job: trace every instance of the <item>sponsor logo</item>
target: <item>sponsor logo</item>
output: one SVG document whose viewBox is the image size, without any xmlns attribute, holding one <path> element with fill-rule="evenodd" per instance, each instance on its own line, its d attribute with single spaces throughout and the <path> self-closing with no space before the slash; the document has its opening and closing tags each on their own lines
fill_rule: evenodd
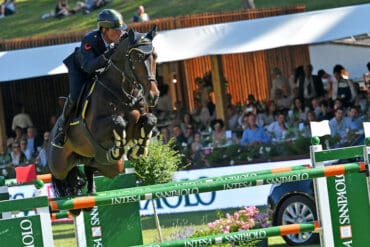
<svg viewBox="0 0 370 247">
<path fill-rule="evenodd" d="M 32 247 L 30 246 L 34 247 L 34 239 L 32 225 L 32 221 L 28 219 L 23 219 L 25 220 L 20 221 L 20 227 L 22 231 L 22 242 L 23 246 Z"/>
</svg>

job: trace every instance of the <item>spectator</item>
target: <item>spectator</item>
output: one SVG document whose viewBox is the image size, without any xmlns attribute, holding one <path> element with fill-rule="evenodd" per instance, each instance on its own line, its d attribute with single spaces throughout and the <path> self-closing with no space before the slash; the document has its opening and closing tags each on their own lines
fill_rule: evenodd
<svg viewBox="0 0 370 247">
<path fill-rule="evenodd" d="M 263 120 L 264 126 L 268 126 L 269 125 L 276 120 L 277 111 L 275 102 L 273 101 L 268 101 L 266 104 L 266 111 L 263 116 Z"/>
<path fill-rule="evenodd" d="M 36 158 L 36 163 L 39 171 L 43 172 L 41 173 L 46 173 L 47 171 L 47 150 L 49 143 L 50 133 L 49 131 L 45 131 L 43 137 L 43 144 L 37 157 Z"/>
<path fill-rule="evenodd" d="M 20 143 L 21 151 L 25 154 L 27 161 L 31 161 L 32 159 L 32 154 L 30 150 L 28 149 L 27 148 L 27 139 L 26 137 L 22 137 L 18 142 Z"/>
<path fill-rule="evenodd" d="M 20 143 L 18 142 L 14 142 L 12 146 L 13 149 L 11 153 L 12 163 L 12 164 L 14 167 L 19 166 L 23 166 L 27 164 L 27 159 L 25 155 L 21 150 Z"/>
<path fill-rule="evenodd" d="M 227 109 L 227 113 L 228 125 L 228 129 L 234 132 L 239 130 L 240 128 L 239 124 L 238 123 L 239 116 L 234 106 L 230 105 L 228 105 Z"/>
<path fill-rule="evenodd" d="M 326 92 L 326 98 L 331 99 L 332 99 L 333 89 L 333 85 L 336 80 L 336 78 L 332 75 L 328 74 L 325 70 L 321 69 L 318 72 L 318 76 L 321 80 L 323 84 L 323 88 Z"/>
<path fill-rule="evenodd" d="M 140 22 L 149 21 L 150 19 L 148 14 L 146 12 L 145 14 L 144 6 L 140 5 L 141 6 L 138 6 L 136 14 L 133 16 L 132 21 L 133 22 Z"/>
<path fill-rule="evenodd" d="M 28 127 L 34 126 L 33 125 L 33 123 L 29 114 L 25 113 L 25 109 L 23 105 L 19 105 L 20 111 L 20 112 L 13 117 L 12 124 L 12 130 L 14 131 L 16 126 L 18 126 L 22 128 L 23 133 L 25 133 Z"/>
<path fill-rule="evenodd" d="M 321 111 L 318 117 L 318 121 L 329 120 L 333 118 L 333 115 L 331 109 L 329 108 L 328 101 L 326 100 L 321 100 L 320 103 L 320 107 Z"/>
<path fill-rule="evenodd" d="M 333 72 L 336 79 L 336 80 L 333 85 L 333 89 L 332 98 L 334 100 L 338 98 L 339 98 L 343 101 L 344 105 L 344 106 L 348 106 L 356 97 L 356 93 L 352 80 L 348 80 L 348 73 L 342 65 L 338 64 L 334 66 Z"/>
<path fill-rule="evenodd" d="M 3 168 L 10 164 L 12 160 L 11 155 L 8 151 L 6 143 L 4 140 L 0 140 L 0 167 Z"/>
<path fill-rule="evenodd" d="M 0 7 L 0 19 L 5 17 L 6 16 L 14 14 L 16 9 L 15 2 L 17 1 L 13 0 L 4 0 Z"/>
<path fill-rule="evenodd" d="M 255 7 L 255 5 L 254 0 L 243 0 L 243 8 L 246 9 L 254 9 Z"/>
<path fill-rule="evenodd" d="M 14 140 L 16 141 L 20 141 L 24 135 L 21 127 L 17 126 L 16 127 L 14 131 L 15 135 Z"/>
<path fill-rule="evenodd" d="M 369 86 L 370 82 L 370 62 L 368 62 L 366 66 L 368 71 L 366 73 L 365 72 L 363 76 L 365 84 L 365 85 Z"/>
<path fill-rule="evenodd" d="M 347 136 L 347 131 L 349 128 L 349 126 L 347 126 L 345 121 L 343 119 L 344 112 L 343 108 L 339 108 L 335 110 L 334 117 L 329 121 L 329 125 L 331 132 L 331 136 L 334 137 L 340 137 L 342 142 L 344 142 Z"/>
<path fill-rule="evenodd" d="M 185 138 L 186 136 L 188 146 L 190 146 L 192 144 L 194 135 L 194 127 L 192 125 L 188 125 L 186 128 L 185 133 L 184 131 Z"/>
<path fill-rule="evenodd" d="M 302 65 L 295 68 L 293 81 L 291 83 L 291 88 L 297 88 L 298 90 L 298 97 L 303 98 L 304 94 L 304 90 L 305 76 L 304 65 L 303 67 Z"/>
<path fill-rule="evenodd" d="M 187 112 L 183 115 L 182 122 L 181 121 L 180 126 L 182 130 L 183 133 L 186 133 L 187 129 L 189 126 L 193 127 L 195 126 L 195 122 L 191 114 Z"/>
<path fill-rule="evenodd" d="M 248 127 L 244 130 L 240 144 L 243 145 L 248 145 L 265 144 L 270 142 L 269 137 L 264 128 L 260 127 L 257 126 L 256 122 L 256 118 L 255 114 L 251 113 L 250 113 L 245 116 L 247 124 Z"/>
<path fill-rule="evenodd" d="M 58 0 L 57 3 L 55 10 L 55 17 L 58 18 L 62 18 L 68 16 L 72 14 L 70 9 L 68 5 L 68 0 Z"/>
<path fill-rule="evenodd" d="M 316 97 L 312 99 L 311 102 L 311 107 L 310 107 L 313 112 L 314 112 L 316 117 L 318 117 L 320 115 L 321 111 L 319 98 L 317 97 Z"/>
<path fill-rule="evenodd" d="M 323 84 L 321 80 L 322 79 L 317 76 L 312 74 L 313 68 L 314 67 L 310 64 L 306 66 L 305 71 L 305 78 L 304 82 L 303 95 L 305 102 L 306 105 L 308 105 L 312 99 L 313 98 L 317 96 L 320 97 L 324 95 Z"/>
<path fill-rule="evenodd" d="M 184 147 L 188 146 L 187 145 L 187 140 L 179 125 L 174 125 L 172 128 L 172 136 L 175 137 L 176 141 L 175 145 L 176 143 L 175 149 L 181 151 L 183 151 Z"/>
<path fill-rule="evenodd" d="M 299 132 L 300 132 L 302 136 L 307 137 L 311 137 L 311 127 L 310 122 L 313 122 L 317 120 L 316 116 L 314 111 L 310 110 L 306 112 L 306 120 L 299 124 Z"/>
<path fill-rule="evenodd" d="M 162 127 L 160 130 L 160 138 L 162 138 L 162 140 L 163 144 L 167 144 L 169 141 L 171 137 L 170 132 L 168 128 L 169 127 Z"/>
<path fill-rule="evenodd" d="M 286 123 L 286 119 L 284 114 L 283 113 L 279 113 L 277 117 L 277 120 L 270 124 L 267 128 L 267 130 L 271 135 L 273 137 L 272 140 L 281 141 L 285 140 L 288 128 L 288 124 Z"/>
<path fill-rule="evenodd" d="M 361 130 L 363 126 L 361 119 L 359 118 L 358 109 L 356 106 L 351 106 L 349 109 L 347 116 L 344 119 L 345 124 L 348 128 L 350 130 L 354 132 Z"/>
<path fill-rule="evenodd" d="M 274 101 L 277 94 L 276 90 L 281 90 L 282 92 L 283 87 L 286 87 L 290 94 L 290 89 L 289 80 L 285 77 L 283 76 L 281 71 L 279 68 L 275 67 L 272 71 L 272 76 L 273 78 L 272 85 L 270 93 L 270 99 Z"/>
<path fill-rule="evenodd" d="M 218 147 L 226 144 L 227 140 L 225 135 L 224 122 L 222 119 L 216 119 L 211 122 L 212 134 L 212 146 L 214 147 Z"/>
<path fill-rule="evenodd" d="M 83 8 L 83 12 L 86 14 L 88 14 L 93 11 L 106 5 L 109 2 L 106 0 L 85 0 L 85 2 L 82 8 Z"/>
<path fill-rule="evenodd" d="M 297 127 L 299 122 L 305 121 L 306 119 L 306 112 L 304 104 L 302 100 L 301 99 L 297 97 L 298 98 L 295 98 L 293 103 L 294 103 L 292 110 L 289 111 L 289 120 L 291 124 Z"/>
<path fill-rule="evenodd" d="M 27 139 L 27 147 L 26 149 L 30 152 L 32 157 L 36 157 L 39 150 L 37 150 L 41 147 L 42 143 L 42 139 L 37 136 L 37 132 L 36 128 L 33 127 L 29 127 L 27 130 L 27 135 L 26 133 Z"/>
</svg>

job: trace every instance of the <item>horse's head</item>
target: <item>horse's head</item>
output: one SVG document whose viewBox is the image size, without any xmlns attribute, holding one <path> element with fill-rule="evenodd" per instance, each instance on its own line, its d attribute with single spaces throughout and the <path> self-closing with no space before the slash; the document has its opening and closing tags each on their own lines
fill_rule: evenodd
<svg viewBox="0 0 370 247">
<path fill-rule="evenodd" d="M 137 83 L 141 85 L 144 91 L 144 95 L 146 103 L 151 107 L 156 105 L 158 101 L 160 92 L 157 87 L 156 74 L 156 58 L 157 56 L 152 45 L 152 41 L 157 32 L 157 28 L 155 25 L 150 32 L 146 33 L 140 33 L 136 32 L 131 29 L 128 33 L 128 49 L 127 53 L 128 59 L 128 63 L 132 71 Z"/>
</svg>

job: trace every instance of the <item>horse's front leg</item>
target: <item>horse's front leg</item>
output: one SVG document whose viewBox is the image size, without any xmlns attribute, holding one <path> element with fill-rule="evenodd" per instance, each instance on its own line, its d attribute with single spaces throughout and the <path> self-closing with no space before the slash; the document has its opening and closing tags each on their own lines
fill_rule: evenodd
<svg viewBox="0 0 370 247">
<path fill-rule="evenodd" d="M 150 139 L 152 136 L 152 131 L 154 127 L 155 127 L 157 122 L 157 118 L 152 114 L 151 113 L 147 113 L 147 114 L 142 115 L 136 125 L 135 124 L 134 134 L 136 141 L 135 145 L 129 150 L 128 154 L 128 158 L 131 160 L 137 160 L 141 157 L 145 157 L 148 153 L 148 147 Z"/>
<path fill-rule="evenodd" d="M 126 136 L 126 129 L 127 125 L 125 120 L 120 116 L 115 116 L 113 119 L 113 132 L 114 142 L 112 147 L 107 151 L 106 156 L 108 162 L 111 163 L 112 161 L 116 161 L 120 159 L 124 153 L 124 148 L 126 144 L 127 141 Z"/>
</svg>

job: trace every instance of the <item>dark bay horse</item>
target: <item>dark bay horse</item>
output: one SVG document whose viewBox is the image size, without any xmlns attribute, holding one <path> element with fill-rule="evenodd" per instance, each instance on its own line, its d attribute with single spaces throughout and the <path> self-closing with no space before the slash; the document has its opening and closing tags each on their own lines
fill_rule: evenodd
<svg viewBox="0 0 370 247">
<path fill-rule="evenodd" d="M 117 176 L 123 169 L 121 158 L 127 152 L 128 159 L 133 160 L 147 154 L 147 146 L 152 134 L 152 130 L 156 124 L 156 117 L 152 114 L 147 112 L 147 108 L 155 106 L 159 97 L 159 91 L 157 87 L 155 76 L 156 66 L 156 54 L 152 45 L 152 41 L 156 33 L 156 26 L 149 33 L 139 33 L 132 30 L 128 31 L 128 37 L 121 39 L 105 70 L 97 76 L 80 108 L 78 118 L 71 121 L 67 133 L 67 142 L 62 149 L 49 144 L 48 155 L 48 162 L 53 178 L 53 183 L 56 195 L 62 197 L 80 195 L 86 184 L 88 193 L 94 192 L 93 179 L 93 174 L 96 169 L 104 176 L 111 178 Z M 55 125 L 51 133 L 51 141 L 56 133 Z M 76 166 L 84 163 L 84 173 Z"/>
</svg>

